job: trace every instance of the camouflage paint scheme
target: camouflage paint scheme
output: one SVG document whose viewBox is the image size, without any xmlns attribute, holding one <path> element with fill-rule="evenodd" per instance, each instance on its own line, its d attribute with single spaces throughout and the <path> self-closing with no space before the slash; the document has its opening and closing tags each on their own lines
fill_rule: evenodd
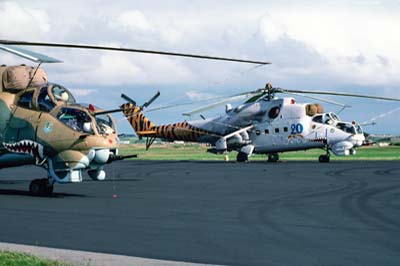
<svg viewBox="0 0 400 266">
<path fill-rule="evenodd" d="M 55 182 L 65 183 L 82 181 L 81 171 L 89 170 L 89 175 L 95 179 L 104 179 L 105 174 L 102 168 L 112 157 L 117 155 L 119 142 L 115 124 L 111 117 L 107 115 L 110 120 L 110 127 L 115 128 L 111 131 L 100 132 L 99 122 L 94 115 L 95 111 L 74 102 L 72 94 L 66 89 L 58 85 L 49 83 L 36 84 L 25 89 L 5 87 L 5 82 L 1 81 L 0 102 L 0 167 L 9 167 L 27 164 L 35 164 L 47 168 L 49 177 Z M 86 117 L 90 131 L 86 132 L 70 126 L 59 116 L 66 110 Z M 46 100 L 50 107 L 48 111 L 38 102 L 39 92 L 46 96 Z M 55 99 L 55 89 L 61 90 L 64 96 L 68 94 L 69 99 Z M 30 102 L 21 101 L 25 95 L 33 95 Z M 5 75 L 7 67 L 2 66 L 0 70 L 0 77 Z"/>
</svg>

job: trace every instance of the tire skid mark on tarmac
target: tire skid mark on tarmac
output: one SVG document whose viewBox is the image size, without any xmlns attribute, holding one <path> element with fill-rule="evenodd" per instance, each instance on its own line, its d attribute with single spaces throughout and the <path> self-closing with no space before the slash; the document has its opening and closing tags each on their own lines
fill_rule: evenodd
<svg viewBox="0 0 400 266">
<path fill-rule="evenodd" d="M 396 193 L 392 193 L 390 197 L 382 204 L 387 207 L 395 210 L 400 211 L 400 192 Z"/>
<path fill-rule="evenodd" d="M 378 170 L 374 172 L 375 175 L 386 176 L 391 175 L 397 177 L 399 176 L 399 173 L 395 173 L 393 172 L 400 171 L 400 168 L 397 167 L 397 168 L 388 169 L 384 170 Z"/>
<path fill-rule="evenodd" d="M 349 194 L 342 198 L 340 202 L 340 208 L 343 214 L 362 223 L 370 228 L 374 228 L 377 230 L 375 235 L 369 237 L 377 244 L 387 249 L 397 252 L 399 251 L 399 243 L 398 238 L 400 231 L 399 224 L 383 214 L 376 209 L 371 202 L 374 196 L 378 195 L 381 196 L 392 191 L 398 191 L 400 188 L 399 184 L 396 186 L 390 186 L 378 188 L 372 188 Z M 387 237 L 389 235 L 393 237 Z M 384 234 L 386 237 L 382 237 Z"/>
<path fill-rule="evenodd" d="M 303 237 L 290 232 L 278 223 L 274 222 L 274 220 L 269 214 L 274 210 L 282 207 L 286 208 L 294 202 L 297 203 L 301 200 L 324 196 L 341 194 L 344 191 L 350 191 L 366 185 L 367 184 L 357 184 L 354 182 L 350 182 L 346 180 L 340 180 L 339 185 L 334 186 L 330 185 L 316 188 L 317 187 L 309 187 L 289 193 L 282 194 L 274 199 L 265 201 L 259 201 L 251 203 L 239 210 L 238 217 L 241 223 L 258 235 L 262 235 L 264 237 L 273 238 L 274 241 L 286 242 L 287 241 L 281 237 L 283 236 L 292 240 L 297 238 L 298 240 L 303 241 Z M 258 224 L 255 228 L 254 224 Z M 319 242 L 316 246 L 320 246 Z"/>
<path fill-rule="evenodd" d="M 371 200 L 372 198 L 383 194 L 387 194 L 393 191 L 398 192 L 400 191 L 400 185 L 392 186 L 381 187 L 379 188 L 372 188 L 367 190 L 358 197 L 356 201 L 357 206 L 359 210 L 370 217 L 387 226 L 388 230 L 392 230 L 400 232 L 400 222 L 390 218 L 384 215 L 371 205 Z"/>
<path fill-rule="evenodd" d="M 356 219 L 364 224 L 378 229 L 384 231 L 389 231 L 400 232 L 400 223 L 393 221 L 389 218 L 386 218 L 371 205 L 371 198 L 374 196 L 384 194 L 388 192 L 393 191 L 400 190 L 400 185 L 395 186 L 391 185 L 386 187 L 376 188 L 372 188 L 352 193 L 345 196 L 341 199 L 340 204 L 341 211 L 346 215 L 352 218 Z"/>
<path fill-rule="evenodd" d="M 322 216 L 308 214 L 304 209 L 298 207 L 300 203 L 312 199 L 317 199 L 321 197 L 328 197 L 341 196 L 340 203 L 346 196 L 364 192 L 368 186 L 368 182 L 359 178 L 349 177 L 345 175 L 356 170 L 367 170 L 372 168 L 359 167 L 361 168 L 351 168 L 338 171 L 330 171 L 325 173 L 325 175 L 331 177 L 335 180 L 339 181 L 343 185 L 338 186 L 334 186 L 314 188 L 314 191 L 305 190 L 299 191 L 289 194 L 283 195 L 271 201 L 261 201 L 247 206 L 239 212 L 238 216 L 242 224 L 252 228 L 251 219 L 255 220 L 252 212 L 257 212 L 258 220 L 262 221 L 264 226 L 258 226 L 255 230 L 256 233 L 262 233 L 265 235 L 267 231 L 278 233 L 281 235 L 278 239 L 285 238 L 302 242 L 306 240 L 315 247 L 321 248 L 320 241 L 313 243 L 311 239 L 292 231 L 288 228 L 288 224 L 283 225 L 275 222 L 271 213 L 278 208 L 288 209 L 293 213 L 301 217 L 309 218 L 324 226 L 302 225 L 290 225 L 297 226 L 312 227 L 322 229 L 327 229 L 344 230 L 350 233 L 356 233 L 358 228 L 350 228 L 336 225 L 330 226 L 331 222 Z M 398 226 L 396 222 L 376 213 L 373 208 L 368 205 L 363 206 L 362 203 L 367 200 L 363 198 L 359 200 L 362 207 L 370 214 Z M 379 229 L 373 227 L 360 230 L 379 231 Z M 378 190 L 380 194 L 387 190 Z M 387 173 L 391 172 L 397 169 L 392 169 Z"/>
<path fill-rule="evenodd" d="M 304 212 L 299 205 L 301 204 L 305 205 L 309 200 L 315 200 L 322 197 L 332 197 L 360 189 L 368 185 L 366 184 L 368 183 L 357 180 L 350 180 L 346 182 L 341 182 L 341 187 L 326 187 L 320 190 L 303 193 L 297 193 L 282 199 L 278 204 L 279 205 L 264 206 L 259 209 L 259 216 L 265 225 L 280 233 L 284 238 L 297 241 L 301 243 L 307 242 L 311 246 L 317 249 L 321 249 L 322 247 L 320 241 L 311 239 L 303 234 L 293 231 L 293 225 L 291 226 L 287 223 L 283 224 L 276 222 L 271 214 L 275 209 L 279 208 L 288 210 L 291 213 L 295 213 L 300 215 L 300 219 L 304 217 Z M 322 217 L 308 214 L 307 216 L 314 221 L 316 225 L 311 225 L 310 227 L 321 229 L 328 229 L 332 228 L 346 230 L 349 228 L 344 228 L 337 226 L 324 226 L 332 223 Z M 321 223 L 323 226 L 317 226 Z M 294 226 L 298 227 L 299 223 Z M 306 227 L 310 225 L 302 225 Z"/>
</svg>

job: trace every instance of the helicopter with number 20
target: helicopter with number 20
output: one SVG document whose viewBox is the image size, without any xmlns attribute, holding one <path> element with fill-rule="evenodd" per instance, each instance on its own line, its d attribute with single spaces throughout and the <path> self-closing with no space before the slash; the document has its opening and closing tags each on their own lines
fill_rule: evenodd
<svg viewBox="0 0 400 266">
<path fill-rule="evenodd" d="M 349 122 L 343 121 L 333 112 L 324 112 L 322 105 L 315 103 L 299 103 L 292 97 L 279 98 L 275 95 L 280 93 L 304 96 L 310 94 L 328 95 L 376 99 L 390 101 L 400 101 L 400 99 L 339 92 L 303 90 L 291 90 L 280 88 L 274 88 L 271 83 L 267 83 L 265 88 L 233 95 L 221 101 L 205 106 L 184 114 L 190 116 L 226 103 L 232 100 L 237 100 L 241 97 L 249 99 L 235 108 L 230 104 L 226 104 L 225 114 L 212 118 L 204 118 L 200 120 L 192 120 L 171 124 L 157 126 L 142 113 L 146 106 L 137 106 L 135 101 L 124 96 L 129 102 L 121 106 L 127 119 L 139 137 L 145 137 L 147 150 L 151 145 L 156 137 L 170 141 L 174 140 L 206 143 L 210 145 L 208 152 L 219 154 L 231 151 L 237 151 L 237 162 L 247 162 L 250 156 L 254 154 L 266 154 L 269 162 L 278 162 L 280 153 L 290 151 L 306 150 L 317 148 L 325 149 L 325 153 L 319 156 L 319 162 L 329 162 L 331 152 L 338 156 L 356 155 L 356 147 L 362 146 L 365 139 L 364 132 L 359 124 L 355 121 Z M 307 96 L 314 99 L 340 105 L 344 108 L 348 107 L 329 100 Z M 159 91 L 151 100 L 152 101 L 160 95 Z"/>
</svg>

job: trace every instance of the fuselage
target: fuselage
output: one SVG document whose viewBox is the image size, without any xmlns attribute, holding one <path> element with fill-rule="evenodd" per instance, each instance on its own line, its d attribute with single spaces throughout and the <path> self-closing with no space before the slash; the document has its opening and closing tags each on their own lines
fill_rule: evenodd
<svg viewBox="0 0 400 266">
<path fill-rule="evenodd" d="M 225 114 L 217 117 L 156 126 L 143 115 L 141 107 L 136 107 L 132 104 L 125 104 L 120 107 L 125 110 L 124 114 L 136 132 L 140 137 L 160 138 L 170 141 L 179 140 L 204 143 L 210 144 L 213 148 L 209 149 L 210 152 L 219 153 L 234 150 L 250 155 L 254 153 L 263 153 L 268 154 L 288 151 L 303 150 L 315 148 L 327 148 L 337 155 L 348 155 L 356 153 L 354 148 L 361 145 L 365 139 L 361 127 L 355 122 L 350 123 L 342 121 L 333 113 L 325 113 L 320 104 L 297 103 L 294 98 L 287 97 L 283 98 L 271 98 L 264 96 L 254 102 L 248 102 L 231 109 L 228 104 Z"/>
</svg>

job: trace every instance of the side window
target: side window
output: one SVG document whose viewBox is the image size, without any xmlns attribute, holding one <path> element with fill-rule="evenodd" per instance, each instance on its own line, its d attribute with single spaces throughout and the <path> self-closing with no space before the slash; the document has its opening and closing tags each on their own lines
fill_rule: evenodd
<svg viewBox="0 0 400 266">
<path fill-rule="evenodd" d="M 72 108 L 62 108 L 62 110 L 57 114 L 57 118 L 66 125 L 76 131 L 78 131 L 88 133 L 93 133 L 92 123 L 90 116 L 81 110 Z"/>
<path fill-rule="evenodd" d="M 54 98 L 58 101 L 62 101 L 67 102 L 70 104 L 75 104 L 76 101 L 75 100 L 71 93 L 68 92 L 64 87 L 57 85 L 53 85 L 52 92 L 54 96 Z"/>
<path fill-rule="evenodd" d="M 32 100 L 34 92 L 35 91 L 30 91 L 21 95 L 19 100 L 18 101 L 17 105 L 24 108 L 32 109 Z"/>
<path fill-rule="evenodd" d="M 313 122 L 318 123 L 323 123 L 322 115 L 319 115 L 315 116 L 312 120 Z"/>
<path fill-rule="evenodd" d="M 288 132 L 288 127 L 284 127 L 283 131 L 284 129 L 284 132 Z"/>
<path fill-rule="evenodd" d="M 269 134 L 269 129 L 265 129 L 265 134 Z"/>
<path fill-rule="evenodd" d="M 274 107 L 270 109 L 268 113 L 268 117 L 271 119 L 273 119 L 277 118 L 280 112 L 280 108 L 278 107 Z"/>
<path fill-rule="evenodd" d="M 47 91 L 47 87 L 45 87 L 41 89 L 38 99 L 38 106 L 41 112 L 42 111 L 49 112 L 50 110 L 54 108 L 55 104 L 52 101 Z"/>
<path fill-rule="evenodd" d="M 95 117 L 98 128 L 98 131 L 101 133 L 108 134 L 115 133 L 114 125 L 109 115 L 98 115 Z"/>
<path fill-rule="evenodd" d="M 279 133 L 279 128 L 275 128 L 275 133 Z"/>
</svg>

